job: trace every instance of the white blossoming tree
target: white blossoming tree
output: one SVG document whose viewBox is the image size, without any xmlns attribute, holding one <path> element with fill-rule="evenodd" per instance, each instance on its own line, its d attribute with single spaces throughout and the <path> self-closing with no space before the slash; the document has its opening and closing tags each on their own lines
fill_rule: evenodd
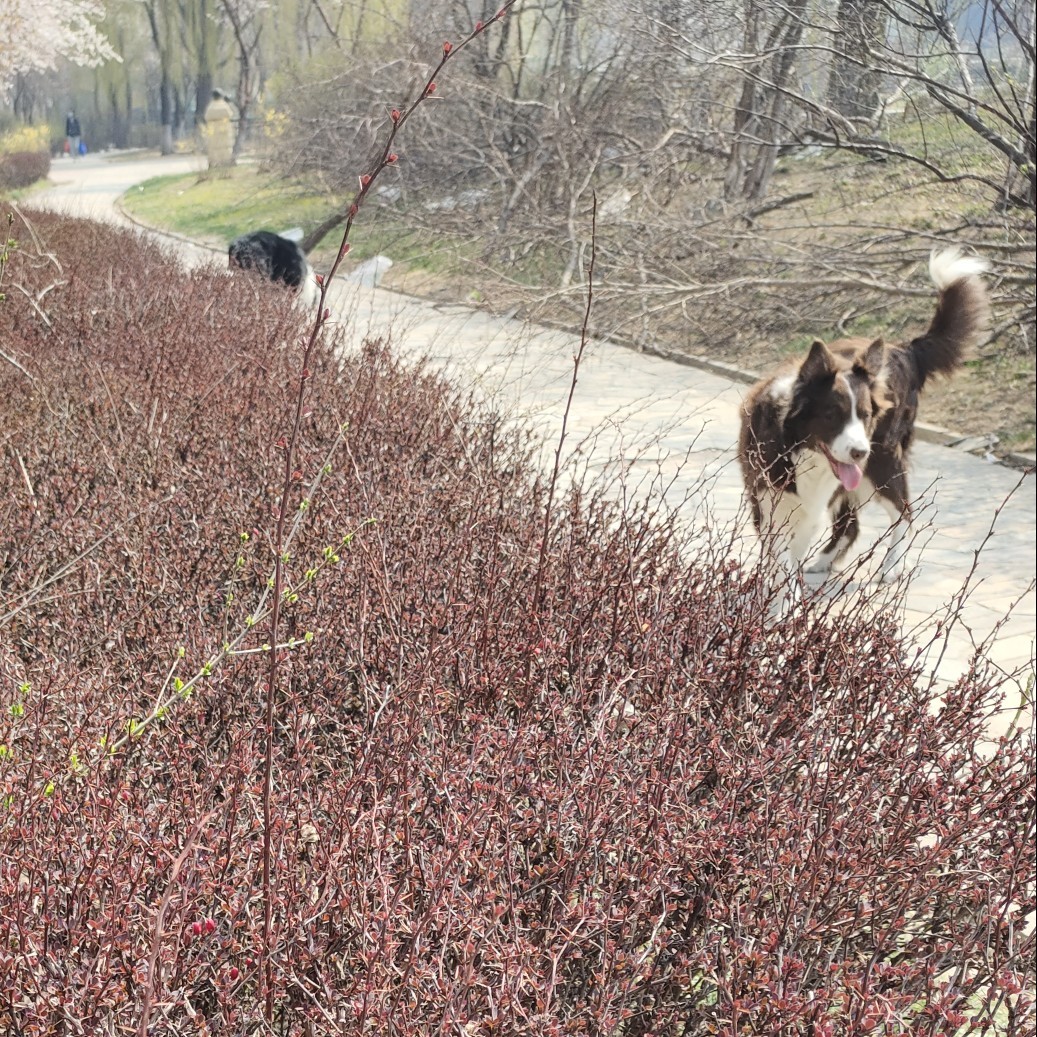
<svg viewBox="0 0 1037 1037">
<path fill-rule="evenodd" d="M 60 59 L 65 58 L 79 65 L 93 66 L 117 56 L 107 39 L 99 31 L 96 24 L 105 16 L 104 4 L 97 0 L 3 0 L 3 14 L 0 18 L 0 98 L 7 92 L 17 74 L 35 71 L 46 71 L 54 68 Z"/>
</svg>

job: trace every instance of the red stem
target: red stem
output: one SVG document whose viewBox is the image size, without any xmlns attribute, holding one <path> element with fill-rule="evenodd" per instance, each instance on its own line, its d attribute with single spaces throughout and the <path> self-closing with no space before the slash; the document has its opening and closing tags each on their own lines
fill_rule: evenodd
<svg viewBox="0 0 1037 1037">
<path fill-rule="evenodd" d="M 373 170 L 364 177 L 348 211 L 338 252 L 329 272 L 322 278 L 318 309 L 303 355 L 290 434 L 284 446 L 283 478 L 274 537 L 274 564 L 270 662 L 265 693 L 264 714 L 263 847 L 262 853 L 263 925 L 262 949 L 265 1021 L 272 1025 L 274 1009 L 273 955 L 273 897 L 272 893 L 273 863 L 273 761 L 275 702 L 280 655 L 278 646 L 283 590 L 283 565 L 284 539 L 306 392 L 310 359 L 321 331 L 331 315 L 325 305 L 328 288 L 349 248 L 349 238 L 355 218 L 380 173 L 394 162 L 392 148 L 400 129 L 418 107 L 431 96 L 437 76 L 448 62 L 491 25 L 503 18 L 517 0 L 505 0 L 498 12 L 457 44 L 445 47 L 441 59 L 428 77 L 418 97 L 393 120 L 381 154 Z"/>
</svg>

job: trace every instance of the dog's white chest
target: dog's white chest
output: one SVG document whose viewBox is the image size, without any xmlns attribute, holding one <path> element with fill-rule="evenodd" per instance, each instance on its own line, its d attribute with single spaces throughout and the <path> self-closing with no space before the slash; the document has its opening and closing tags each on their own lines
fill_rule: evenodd
<svg viewBox="0 0 1037 1037">
<path fill-rule="evenodd" d="M 827 461 L 812 451 L 802 451 L 797 459 L 795 467 L 796 493 L 793 497 L 798 498 L 798 504 L 807 515 L 815 516 L 821 522 L 827 514 L 829 503 L 839 487 L 839 483 Z"/>
<path fill-rule="evenodd" d="M 796 571 L 828 525 L 828 504 L 839 485 L 826 461 L 810 451 L 803 451 L 797 459 L 795 467 L 796 492 L 779 491 L 761 502 L 764 528 L 777 537 L 776 553 L 790 573 Z"/>
</svg>

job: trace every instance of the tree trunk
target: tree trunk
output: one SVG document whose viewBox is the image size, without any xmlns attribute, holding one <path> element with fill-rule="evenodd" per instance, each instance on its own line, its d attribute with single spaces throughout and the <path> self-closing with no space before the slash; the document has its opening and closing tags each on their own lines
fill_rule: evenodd
<svg viewBox="0 0 1037 1037">
<path fill-rule="evenodd" d="M 506 38 L 514 19 L 508 18 L 499 23 L 499 33 L 484 33 L 474 42 L 472 64 L 474 74 L 482 78 L 492 80 L 497 76 L 506 51 Z M 498 0 L 482 0 L 478 20 L 488 22 L 499 8 Z M 468 10 L 464 11 L 464 25 L 470 24 Z"/>
<path fill-rule="evenodd" d="M 151 31 L 152 39 L 159 57 L 160 69 L 160 119 L 161 129 L 160 146 L 161 154 L 168 155 L 173 153 L 173 124 L 172 83 L 169 70 L 170 63 L 168 46 L 159 27 L 159 12 L 154 1 L 144 4 Z"/>
<path fill-rule="evenodd" d="M 242 54 L 241 58 L 237 100 L 238 112 L 237 130 L 232 151 L 232 164 L 236 163 L 248 139 L 249 129 L 249 120 L 252 103 L 253 85 L 253 73 L 249 56 Z"/>
<path fill-rule="evenodd" d="M 348 208 L 337 212 L 327 217 L 304 237 L 299 244 L 303 252 L 307 254 L 321 242 L 323 238 L 338 226 L 344 223 L 348 215 Z"/>
<path fill-rule="evenodd" d="M 198 48 L 196 78 L 195 105 L 195 128 L 204 121 L 204 112 L 211 98 L 214 85 L 213 56 L 211 34 L 208 24 L 208 0 L 201 0 L 199 8 Z"/>
<path fill-rule="evenodd" d="M 1034 32 L 1031 27 L 1031 49 L 1028 61 L 1027 94 L 1022 106 L 1025 122 L 1018 149 L 1025 153 L 1028 162 L 1020 169 L 1026 181 L 1020 201 L 1026 208 L 1033 210 L 1037 204 L 1037 136 L 1034 131 L 1037 124 L 1037 64 L 1033 56 L 1032 44 Z M 1015 171 L 1009 163 L 1009 187 Z"/>
<path fill-rule="evenodd" d="M 36 105 L 36 96 L 29 77 L 21 73 L 16 73 L 14 80 L 11 99 L 12 108 L 17 119 L 28 125 L 32 124 L 34 120 L 34 112 Z"/>
<path fill-rule="evenodd" d="M 748 0 L 745 10 L 745 27 L 743 51 L 750 64 L 743 77 L 740 99 L 736 105 L 724 187 L 725 197 L 760 200 L 767 191 L 783 137 L 789 136 L 786 120 L 790 110 L 787 95 L 794 72 L 796 50 L 803 33 L 806 0 L 794 0 L 782 7 L 763 37 L 764 20 L 773 9 L 757 0 Z"/>
<path fill-rule="evenodd" d="M 743 79 L 741 95 L 735 108 L 732 137 L 725 175 L 724 195 L 727 199 L 739 196 L 752 144 L 753 131 L 758 121 L 755 112 L 755 83 L 747 74 Z"/>
<path fill-rule="evenodd" d="M 132 143 L 133 96 L 133 89 L 131 77 L 126 76 L 125 81 L 125 116 L 123 140 L 121 147 L 130 147 Z"/>
<path fill-rule="evenodd" d="M 258 12 L 239 9 L 233 0 L 222 0 L 222 5 L 231 25 L 237 46 L 239 67 L 237 98 L 238 116 L 238 125 L 232 152 L 232 164 L 236 162 L 249 136 L 249 119 L 253 103 L 259 96 L 262 83 L 260 46 L 263 29 L 262 23 L 257 21 Z"/>
<path fill-rule="evenodd" d="M 883 47 L 889 16 L 884 5 L 873 0 L 840 0 L 834 34 L 835 55 L 830 69 L 828 87 L 828 106 L 848 119 L 863 120 L 869 126 L 880 109 L 880 91 L 883 74 L 876 68 L 873 54 Z"/>
<path fill-rule="evenodd" d="M 744 198 L 757 201 L 766 195 L 777 160 L 782 137 L 787 133 L 787 120 L 791 107 L 788 103 L 786 89 L 794 71 L 796 48 L 802 36 L 805 0 L 797 0 L 789 6 L 792 14 L 782 41 L 782 48 L 773 59 L 773 90 L 763 131 L 768 141 L 757 149 L 754 162 L 743 189 Z"/>
<path fill-rule="evenodd" d="M 163 61 L 160 88 L 160 118 L 161 128 L 160 149 L 162 155 L 169 155 L 173 153 L 173 96 L 172 85 L 168 71 Z"/>
</svg>

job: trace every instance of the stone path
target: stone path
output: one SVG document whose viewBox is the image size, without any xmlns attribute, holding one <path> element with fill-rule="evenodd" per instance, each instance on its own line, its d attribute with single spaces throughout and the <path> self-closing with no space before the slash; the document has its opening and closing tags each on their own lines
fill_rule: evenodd
<svg viewBox="0 0 1037 1037">
<path fill-rule="evenodd" d="M 991 656 L 1006 675 L 1009 715 L 1033 682 L 1037 600 L 1035 593 L 1037 518 L 1034 477 L 942 446 L 919 441 L 913 453 L 912 491 L 919 500 L 916 540 L 908 559 L 915 571 L 905 598 L 904 627 L 925 644 L 968 578 L 972 589 L 943 651 L 932 650 L 929 662 L 941 679 L 951 680 L 966 668 L 975 645 L 993 636 Z M 705 509 L 714 523 L 735 524 L 735 542 L 750 554 L 756 546 L 745 530 L 741 483 L 735 456 L 739 404 L 746 388 L 715 374 L 591 340 L 581 363 L 565 446 L 594 470 L 627 470 L 625 484 L 665 482 L 667 501 L 691 516 Z M 382 290 L 343 283 L 332 286 L 330 299 L 335 312 L 358 343 L 366 336 L 387 336 L 404 354 L 426 356 L 493 402 L 502 412 L 524 416 L 546 433 L 545 460 L 554 452 L 580 337 L 491 316 L 464 306 L 436 305 Z M 198 158 L 177 157 L 114 162 L 91 156 L 79 161 L 57 161 L 51 175 L 56 187 L 33 202 L 87 216 L 126 223 L 115 209 L 118 197 L 150 176 L 200 169 Z M 865 548 L 884 533 L 886 525 L 881 508 L 864 510 L 860 543 Z M 177 247 L 187 263 L 224 262 L 223 257 L 177 238 Z"/>
</svg>

